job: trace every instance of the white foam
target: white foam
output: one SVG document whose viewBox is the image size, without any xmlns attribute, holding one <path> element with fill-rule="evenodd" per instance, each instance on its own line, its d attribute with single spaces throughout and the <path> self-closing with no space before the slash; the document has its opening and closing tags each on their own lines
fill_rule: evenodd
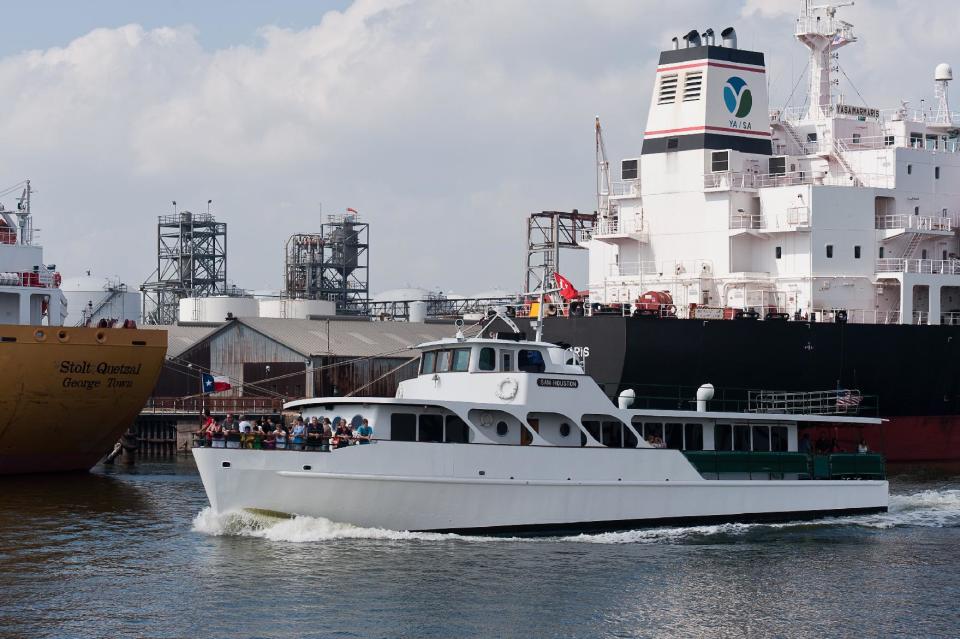
<svg viewBox="0 0 960 639">
<path fill-rule="evenodd" d="M 216 536 L 236 535 L 299 543 L 344 539 L 444 541 L 454 540 L 476 542 L 503 541 L 577 542 L 605 544 L 649 543 L 675 543 L 718 536 L 741 535 L 749 531 L 801 527 L 831 527 L 854 526 L 878 529 L 901 527 L 960 527 L 960 490 L 942 489 L 890 496 L 890 512 L 869 515 L 829 518 L 811 521 L 764 524 L 725 524 L 702 526 L 655 528 L 562 537 L 510 538 L 431 533 L 420 533 L 354 526 L 318 517 L 299 516 L 291 518 L 274 517 L 260 513 L 240 512 L 217 513 L 208 507 L 199 512 L 193 522 L 193 531 Z"/>
</svg>

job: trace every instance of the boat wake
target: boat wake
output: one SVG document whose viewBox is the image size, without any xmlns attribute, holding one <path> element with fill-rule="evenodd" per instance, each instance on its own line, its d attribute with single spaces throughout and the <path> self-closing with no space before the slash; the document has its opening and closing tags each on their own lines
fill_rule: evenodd
<svg viewBox="0 0 960 639">
<path fill-rule="evenodd" d="M 432 533 L 420 533 L 354 526 L 318 517 L 299 516 L 287 518 L 245 511 L 218 513 L 207 507 L 197 514 L 193 522 L 193 531 L 213 536 L 246 536 L 293 543 L 318 542 L 344 539 L 444 541 L 453 540 L 475 542 L 507 541 L 572 542 L 606 544 L 707 542 L 722 536 L 736 536 L 755 531 L 800 528 L 829 527 L 858 527 L 876 529 L 887 529 L 901 527 L 960 527 L 960 489 L 924 490 L 913 494 L 891 495 L 889 512 L 870 515 L 840 517 L 800 522 L 749 524 L 730 524 L 642 529 L 616 532 L 558 537 L 512 538 Z"/>
</svg>

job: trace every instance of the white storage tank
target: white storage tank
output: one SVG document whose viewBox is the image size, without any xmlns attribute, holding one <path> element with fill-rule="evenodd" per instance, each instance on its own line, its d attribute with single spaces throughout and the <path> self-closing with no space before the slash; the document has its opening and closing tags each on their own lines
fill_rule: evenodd
<svg viewBox="0 0 960 639">
<path fill-rule="evenodd" d="M 88 270 L 85 275 L 63 279 L 60 286 L 62 292 L 67 301 L 68 314 L 64 322 L 65 326 L 83 325 L 89 317 L 91 324 L 97 324 L 101 319 L 116 320 L 120 325 L 126 320 L 141 322 L 141 295 L 137 290 L 130 290 L 117 279 L 93 276 Z"/>
<path fill-rule="evenodd" d="M 180 322 L 224 322 L 228 316 L 237 317 L 257 317 L 259 312 L 259 305 L 255 298 L 248 296 L 212 296 L 199 298 L 185 298 L 180 300 L 178 318 Z"/>
<path fill-rule="evenodd" d="M 409 304 L 408 318 L 409 322 L 425 323 L 427 316 L 427 303 L 423 301 L 414 301 Z"/>
<path fill-rule="evenodd" d="M 336 302 L 323 300 L 289 299 L 277 299 L 259 299 L 259 311 L 260 317 L 275 318 L 306 319 L 310 316 L 325 316 L 336 315 Z"/>
</svg>

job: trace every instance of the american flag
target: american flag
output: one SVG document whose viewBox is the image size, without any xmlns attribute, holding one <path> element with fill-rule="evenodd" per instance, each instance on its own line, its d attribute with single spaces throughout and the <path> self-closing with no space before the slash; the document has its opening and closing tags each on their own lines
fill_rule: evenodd
<svg viewBox="0 0 960 639">
<path fill-rule="evenodd" d="M 836 403 L 838 408 L 850 408 L 859 406 L 862 400 L 862 396 L 858 393 L 854 394 L 853 392 L 848 391 L 843 394 L 838 396 Z"/>
</svg>

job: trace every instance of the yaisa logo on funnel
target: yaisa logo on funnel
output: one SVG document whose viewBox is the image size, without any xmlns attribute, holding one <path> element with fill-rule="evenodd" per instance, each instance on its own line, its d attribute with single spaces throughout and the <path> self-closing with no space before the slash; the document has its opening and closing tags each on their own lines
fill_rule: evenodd
<svg viewBox="0 0 960 639">
<path fill-rule="evenodd" d="M 729 112 L 737 118 L 745 118 L 750 112 L 752 108 L 752 94 L 744 80 L 737 76 L 732 76 L 726 82 L 723 95 L 725 105 Z M 744 121 L 738 128 L 750 128 L 750 123 Z"/>
</svg>

